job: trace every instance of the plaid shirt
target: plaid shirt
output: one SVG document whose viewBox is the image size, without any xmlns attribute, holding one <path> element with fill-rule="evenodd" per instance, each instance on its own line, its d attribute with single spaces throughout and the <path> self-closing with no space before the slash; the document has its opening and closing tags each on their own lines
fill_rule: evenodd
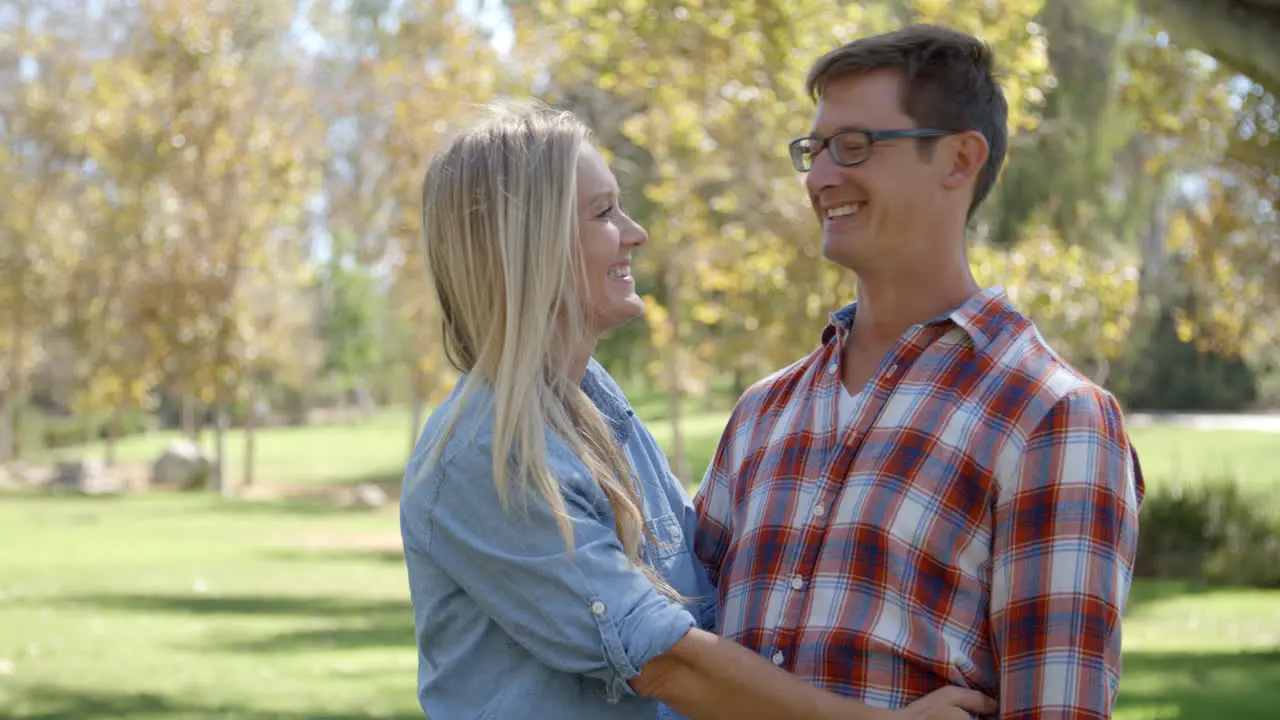
<svg viewBox="0 0 1280 720">
<path fill-rule="evenodd" d="M 1003 719 L 1110 718 L 1121 666 L 1120 621 L 1131 581 L 1144 481 L 1114 398 L 1076 372 L 1051 350 L 1030 321 L 1010 307 L 1000 289 L 978 293 L 953 313 L 910 329 L 881 364 L 851 415 L 839 416 L 841 350 L 852 326 L 854 304 L 834 313 L 818 348 L 802 360 L 757 383 L 738 402 L 695 502 L 701 521 L 694 548 L 718 585 L 719 632 L 818 686 L 878 707 L 898 708 L 948 683 L 978 689 L 999 700 Z"/>
</svg>

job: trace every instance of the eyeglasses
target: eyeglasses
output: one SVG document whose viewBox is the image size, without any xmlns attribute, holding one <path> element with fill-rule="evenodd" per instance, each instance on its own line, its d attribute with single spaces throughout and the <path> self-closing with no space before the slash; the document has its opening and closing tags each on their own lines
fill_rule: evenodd
<svg viewBox="0 0 1280 720">
<path fill-rule="evenodd" d="M 847 167 L 854 166 L 866 161 L 869 157 L 874 144 L 881 141 L 904 138 L 931 138 L 953 134 L 954 131 L 915 128 L 894 130 L 845 130 L 826 137 L 814 136 L 798 138 L 789 144 L 790 157 L 796 170 L 800 172 L 810 172 L 815 158 L 824 148 L 829 150 L 833 161 L 838 165 Z"/>
</svg>

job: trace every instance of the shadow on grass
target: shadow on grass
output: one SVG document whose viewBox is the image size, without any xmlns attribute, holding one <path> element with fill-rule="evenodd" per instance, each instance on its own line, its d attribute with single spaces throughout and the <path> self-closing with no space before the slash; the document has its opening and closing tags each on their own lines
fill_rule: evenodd
<svg viewBox="0 0 1280 720">
<path fill-rule="evenodd" d="M 253 615 L 343 618 L 379 616 L 385 613 L 411 617 L 407 598 L 401 601 L 324 596 L 165 594 L 94 594 L 74 596 L 55 603 L 100 610 L 136 613 L 168 613 L 190 615 Z M 42 599 L 42 603 L 49 603 L 48 599 Z"/>
<path fill-rule="evenodd" d="M 400 565 L 404 563 L 403 551 L 398 548 L 333 548 L 313 549 L 273 548 L 262 553 L 263 556 L 271 560 L 313 562 L 344 562 L 365 563 L 370 562 Z"/>
<path fill-rule="evenodd" d="M 1197 582 L 1148 578 L 1136 578 L 1131 590 L 1126 608 L 1126 615 L 1131 614 L 1141 607 L 1184 596 L 1232 589 L 1222 586 L 1213 586 Z"/>
<path fill-rule="evenodd" d="M 165 613 L 177 615 L 287 617 L 308 620 L 305 628 L 290 628 L 266 634 L 256 630 L 249 636 L 230 628 L 216 635 L 218 639 L 202 645 L 199 649 L 254 653 L 290 653 L 305 650 L 337 650 L 363 648 L 404 647 L 409 650 L 415 645 L 412 608 L 407 597 L 403 600 L 353 599 L 324 596 L 240 595 L 223 596 L 172 594 L 140 595 L 89 595 L 67 599 L 64 603 L 99 610 L 152 615 Z"/>
<path fill-rule="evenodd" d="M 307 651 L 401 648 L 411 655 L 415 652 L 415 631 L 411 608 L 406 604 L 395 611 L 331 622 L 323 626 L 279 632 L 268 636 L 257 635 L 239 639 L 228 637 L 217 642 L 215 648 L 221 651 L 240 652 L 259 655 L 270 654 L 288 654 Z"/>
<path fill-rule="evenodd" d="M 21 706 L 31 708 L 14 715 L 4 714 L 0 717 L 28 720 L 92 720 L 147 718 L 234 718 L 238 720 L 356 720 L 378 718 L 385 720 L 422 720 L 422 713 L 387 713 L 355 709 L 338 712 L 316 712 L 312 710 L 287 711 L 269 710 L 230 703 L 205 703 L 152 693 L 108 692 L 89 691 L 50 685 L 37 685 L 24 688 L 20 696 Z"/>
<path fill-rule="evenodd" d="M 1280 706 L 1280 649 L 1229 653 L 1169 653 L 1125 652 L 1123 675 L 1117 705 L 1118 712 L 1128 711 L 1142 717 L 1177 718 L 1181 720 L 1216 720 L 1221 717 L 1236 720 L 1261 720 L 1276 717 L 1276 708 Z"/>
<path fill-rule="evenodd" d="M 374 483 L 386 493 L 389 507 L 399 501 L 400 481 L 383 480 L 376 482 L 361 480 L 299 485 L 259 485 L 245 491 L 243 495 L 224 498 L 211 491 L 204 490 L 191 492 L 157 491 L 96 495 L 92 496 L 71 492 L 50 492 L 39 489 L 0 490 L 0 502 L 10 505 L 26 503 L 43 511 L 55 512 L 76 509 L 86 512 L 112 512 L 140 507 L 149 503 L 164 503 L 165 512 L 180 512 L 199 515 L 214 513 L 239 514 L 329 516 L 370 511 L 366 508 L 345 506 L 343 501 L 350 497 L 355 486 Z"/>
<path fill-rule="evenodd" d="M 402 483 L 402 475 L 399 471 L 374 473 L 314 483 L 263 483 L 238 489 L 237 497 L 224 502 L 224 509 L 241 510 L 263 509 L 302 514 L 319 514 L 356 511 L 362 509 L 348 507 L 355 496 L 356 488 L 360 486 L 374 486 L 386 496 L 388 504 L 393 505 L 399 501 Z"/>
<path fill-rule="evenodd" d="M 310 498 L 291 497 L 287 498 L 233 498 L 217 501 L 207 506 L 192 508 L 192 513 L 203 514 L 213 513 L 232 515 L 290 515 L 313 516 L 337 516 L 351 513 L 356 511 L 337 504 L 329 499 L 319 496 Z"/>
</svg>

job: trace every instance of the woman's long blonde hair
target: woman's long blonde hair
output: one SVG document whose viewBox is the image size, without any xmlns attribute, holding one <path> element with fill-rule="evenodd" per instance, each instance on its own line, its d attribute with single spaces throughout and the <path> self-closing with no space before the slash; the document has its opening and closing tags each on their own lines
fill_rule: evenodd
<svg viewBox="0 0 1280 720">
<path fill-rule="evenodd" d="M 493 399 L 493 481 L 505 510 L 514 496 L 536 496 L 552 507 L 568 549 L 573 548 L 573 533 L 558 480 L 548 468 L 546 434 L 549 428 L 569 445 L 607 496 L 625 556 L 667 594 L 676 597 L 668 584 L 640 560 L 640 546 L 646 530 L 640 496 L 629 461 L 600 412 L 571 375 L 569 349 L 588 347 L 587 286 L 577 255 L 578 208 L 576 169 L 581 148 L 592 139 L 589 130 L 570 113 L 535 105 L 493 108 L 492 118 L 460 134 L 434 158 L 426 174 L 423 189 L 423 226 L 427 262 L 443 315 L 445 351 L 451 363 L 466 377 L 462 397 L 469 397 L 477 383 L 490 387 Z M 452 433 L 457 417 L 449 421 L 440 448 Z"/>
</svg>

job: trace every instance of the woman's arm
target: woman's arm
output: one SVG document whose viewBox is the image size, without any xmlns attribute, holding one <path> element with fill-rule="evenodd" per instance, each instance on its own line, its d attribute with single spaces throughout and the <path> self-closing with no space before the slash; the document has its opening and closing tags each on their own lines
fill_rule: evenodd
<svg viewBox="0 0 1280 720">
<path fill-rule="evenodd" d="M 688 717 L 698 720 L 736 720 L 742 718 L 761 720 L 792 720 L 799 718 L 818 720 L 886 720 L 890 719 L 968 717 L 966 711 L 983 714 L 996 711 L 996 702 L 975 691 L 952 687 L 933 693 L 905 710 L 896 712 L 874 708 L 816 687 L 771 664 L 762 657 L 731 641 L 694 629 L 667 651 L 645 665 L 630 684 L 639 694 L 658 699 Z"/>
<path fill-rule="evenodd" d="M 487 447 L 480 441 L 474 451 L 452 459 L 444 469 L 445 476 L 431 495 L 401 510 L 411 543 L 406 543 L 406 553 L 427 552 L 498 625 L 540 662 L 559 671 L 602 680 L 608 697 L 641 694 L 660 700 L 694 720 L 729 718 L 880 718 L 882 713 L 808 684 L 736 644 L 696 628 L 694 618 L 685 607 L 659 594 L 643 574 L 628 564 L 615 532 L 608 502 L 585 470 L 553 449 L 553 467 L 560 471 L 566 507 L 574 529 L 574 552 L 567 556 L 553 513 L 538 499 L 517 497 L 512 513 L 501 510 L 490 474 Z"/>
</svg>

